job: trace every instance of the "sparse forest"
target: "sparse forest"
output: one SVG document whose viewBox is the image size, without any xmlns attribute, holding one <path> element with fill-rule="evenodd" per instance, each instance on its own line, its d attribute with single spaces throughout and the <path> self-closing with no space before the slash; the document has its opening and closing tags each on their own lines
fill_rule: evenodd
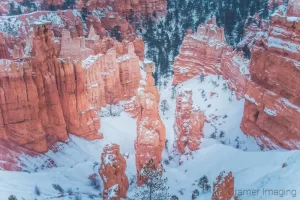
<svg viewBox="0 0 300 200">
<path fill-rule="evenodd" d="M 259 13 L 262 18 L 266 18 L 269 14 L 268 4 L 268 0 L 197 0 L 186 0 L 178 1 L 168 0 L 168 7 L 167 16 L 160 20 L 155 17 L 156 13 L 151 16 L 147 16 L 143 24 L 135 24 L 136 29 L 143 38 L 147 46 L 147 50 L 146 54 L 148 59 L 153 60 L 156 64 L 155 78 L 157 85 L 160 85 L 161 77 L 164 77 L 172 75 L 172 67 L 174 60 L 178 53 L 187 29 L 191 29 L 195 31 L 199 24 L 203 23 L 214 14 L 217 18 L 217 25 L 224 27 L 227 42 L 232 45 L 236 46 L 241 40 L 244 33 L 244 25 L 247 17 Z M 130 19 L 133 18 L 131 13 Z"/>
</svg>

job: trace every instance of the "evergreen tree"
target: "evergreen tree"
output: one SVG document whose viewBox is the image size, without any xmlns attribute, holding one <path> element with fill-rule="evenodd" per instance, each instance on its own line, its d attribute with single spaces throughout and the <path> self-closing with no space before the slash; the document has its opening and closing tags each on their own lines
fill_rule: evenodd
<svg viewBox="0 0 300 200">
<path fill-rule="evenodd" d="M 121 42 L 122 40 L 121 34 L 120 31 L 120 25 L 119 27 L 118 25 L 114 27 L 111 31 L 111 37 L 116 39 L 117 40 Z"/>
<path fill-rule="evenodd" d="M 209 184 L 209 183 L 208 179 L 206 175 L 204 175 L 204 176 L 200 178 L 198 182 L 198 186 L 202 189 L 202 193 L 210 191 L 211 187 Z"/>
<path fill-rule="evenodd" d="M 135 200 L 166 200 L 170 198 L 168 191 L 169 188 L 166 186 L 167 180 L 167 178 L 162 178 L 162 175 L 164 171 L 161 167 L 156 168 L 154 164 L 154 162 L 152 158 L 142 169 L 140 173 L 140 178 L 142 179 L 143 185 L 137 189 L 135 194 L 134 197 Z"/>
</svg>

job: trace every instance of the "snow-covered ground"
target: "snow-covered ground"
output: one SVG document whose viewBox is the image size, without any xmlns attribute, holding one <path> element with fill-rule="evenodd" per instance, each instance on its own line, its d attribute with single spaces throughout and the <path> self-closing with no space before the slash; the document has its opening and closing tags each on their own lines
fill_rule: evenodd
<svg viewBox="0 0 300 200">
<path fill-rule="evenodd" d="M 204 78 L 202 82 L 196 78 L 187 81 L 177 87 L 177 91 L 187 88 L 193 89 L 193 99 L 195 108 L 200 108 L 205 114 L 210 123 L 206 123 L 204 129 L 204 137 L 201 142 L 200 149 L 191 155 L 179 157 L 174 149 L 174 135 L 173 126 L 176 100 L 171 98 L 172 94 L 171 84 L 167 85 L 165 89 L 161 89 L 161 100 L 167 99 L 170 109 L 166 113 L 161 115 L 167 131 L 168 146 L 163 153 L 163 161 L 166 172 L 164 176 L 168 176 L 169 194 L 178 196 L 180 200 L 191 200 L 192 191 L 198 187 L 194 182 L 205 174 L 208 178 L 211 185 L 222 171 L 232 171 L 235 178 L 235 190 L 260 190 L 257 196 L 242 195 L 239 199 L 253 200 L 258 199 L 269 200 L 286 199 L 284 200 L 298 199 L 293 196 L 294 192 L 283 195 L 264 195 L 262 189 L 283 190 L 295 190 L 300 196 L 300 174 L 299 151 L 286 151 L 282 150 L 268 151 L 262 151 L 252 138 L 245 136 L 239 128 L 242 117 L 244 100 L 236 100 L 234 94 L 226 88 L 221 77 L 213 75 Z M 103 148 L 106 144 L 115 143 L 119 144 L 121 148 L 121 153 L 129 155 L 127 159 L 127 168 L 126 173 L 131 183 L 136 173 L 134 142 L 136 135 L 136 120 L 131 118 L 128 113 L 122 112 L 120 116 L 114 117 L 101 117 L 101 131 L 104 135 L 104 140 L 88 141 L 71 135 L 69 142 L 57 144 L 55 151 L 50 151 L 42 157 L 30 158 L 25 155 L 23 159 L 28 168 L 23 172 L 0 171 L 0 200 L 6 200 L 11 193 L 19 199 L 31 200 L 58 199 L 62 200 L 75 199 L 80 196 L 82 200 L 95 199 L 101 199 L 101 190 L 95 189 L 90 185 L 89 176 L 98 172 L 100 158 Z M 211 193 L 200 194 L 197 200 L 207 200 L 211 199 Z M 58 184 L 64 189 L 64 195 L 54 189 L 52 184 Z M 132 183 L 128 192 L 129 197 L 133 197 L 136 185 Z M 36 185 L 42 194 L 38 197 L 35 192 Z M 221 130 L 225 133 L 224 137 L 219 137 Z M 216 138 L 211 138 L 212 133 L 216 134 Z M 55 167 L 49 168 L 44 166 L 55 165 Z M 287 164 L 286 168 L 282 168 L 283 163 Z M 184 162 L 179 166 L 179 160 Z M 212 97 L 211 92 L 215 93 Z"/>
</svg>

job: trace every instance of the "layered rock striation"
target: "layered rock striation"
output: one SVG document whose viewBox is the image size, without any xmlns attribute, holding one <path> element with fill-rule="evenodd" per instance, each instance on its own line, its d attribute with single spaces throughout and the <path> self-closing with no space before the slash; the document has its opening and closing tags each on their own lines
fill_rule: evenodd
<svg viewBox="0 0 300 200">
<path fill-rule="evenodd" d="M 175 145 L 180 153 L 183 154 L 195 151 L 199 148 L 200 144 L 200 140 L 203 135 L 202 130 L 204 126 L 205 119 L 205 115 L 198 110 L 193 110 L 192 105 L 193 107 L 192 91 L 188 89 L 185 89 L 178 94 L 176 100 L 176 109 L 175 116 L 174 131 L 176 135 L 176 143 Z"/>
<path fill-rule="evenodd" d="M 30 56 L 16 59 L 10 54 L 7 59 L 2 59 L 0 63 L 1 69 L 0 76 L 0 96 L 1 104 L 0 137 L 13 142 L 30 150 L 41 153 L 46 152 L 56 141 L 66 141 L 69 133 L 88 139 L 101 139 L 102 135 L 98 133 L 100 126 L 100 120 L 95 111 L 104 105 L 115 103 L 122 99 L 127 99 L 135 95 L 135 92 L 139 85 L 140 76 L 139 58 L 135 53 L 134 44 L 128 41 L 118 42 L 110 38 L 101 39 L 98 35 L 90 34 L 88 38 L 81 37 L 72 38 L 68 30 L 63 30 L 61 38 L 54 38 L 50 23 L 46 22 L 43 24 L 36 24 L 32 26 L 33 30 L 28 45 Z"/>
<path fill-rule="evenodd" d="M 99 173 L 101 177 L 104 184 L 103 193 L 103 199 L 119 200 L 122 198 L 127 198 L 126 194 L 128 190 L 129 186 L 128 178 L 127 177 L 125 173 L 126 169 L 126 162 L 125 158 L 121 155 L 120 150 L 120 146 L 115 144 L 110 144 L 112 145 L 106 145 L 103 152 L 101 156 L 101 165 L 99 169 Z M 113 194 L 115 195 L 110 195 Z"/>
<path fill-rule="evenodd" d="M 299 60 L 299 43 L 298 36 L 299 32 L 298 28 L 299 20 L 296 16 L 283 16 L 277 13 L 271 19 L 269 31 L 266 39 L 256 43 L 252 50 L 252 57 L 250 65 L 251 83 L 247 84 L 246 99 L 244 115 L 241 127 L 243 131 L 247 134 L 255 137 L 261 145 L 271 148 L 282 147 L 288 149 L 299 149 L 300 131 L 299 121 L 300 113 L 300 88 L 298 87 L 300 79 Z M 289 9 L 294 3 L 288 5 Z"/>
<path fill-rule="evenodd" d="M 192 30 L 187 31 L 187 35 L 184 38 L 180 53 L 175 59 L 174 64 L 174 75 L 173 84 L 177 85 L 202 73 L 205 74 L 214 73 L 220 73 L 220 69 L 222 54 L 229 48 L 233 49 L 226 43 L 224 35 L 224 28 L 219 28 L 216 24 L 216 19 L 215 16 L 212 20 L 208 20 L 206 24 L 199 26 L 196 33 L 192 33 Z"/>
</svg>

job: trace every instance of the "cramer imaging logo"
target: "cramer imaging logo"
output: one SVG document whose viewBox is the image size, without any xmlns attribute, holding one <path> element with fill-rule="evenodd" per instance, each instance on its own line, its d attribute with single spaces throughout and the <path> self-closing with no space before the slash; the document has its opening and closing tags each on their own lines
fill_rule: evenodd
<svg viewBox="0 0 300 200">
<path fill-rule="evenodd" d="M 295 189 L 280 189 L 276 188 L 276 189 L 267 188 L 255 189 L 257 190 L 251 189 L 236 189 L 232 188 L 227 192 L 231 195 L 238 196 L 236 197 L 248 196 L 252 196 L 255 200 L 255 197 L 266 197 L 264 198 L 271 197 L 290 197 L 290 199 L 295 198 L 296 200 L 297 194 L 297 190 Z"/>
</svg>

